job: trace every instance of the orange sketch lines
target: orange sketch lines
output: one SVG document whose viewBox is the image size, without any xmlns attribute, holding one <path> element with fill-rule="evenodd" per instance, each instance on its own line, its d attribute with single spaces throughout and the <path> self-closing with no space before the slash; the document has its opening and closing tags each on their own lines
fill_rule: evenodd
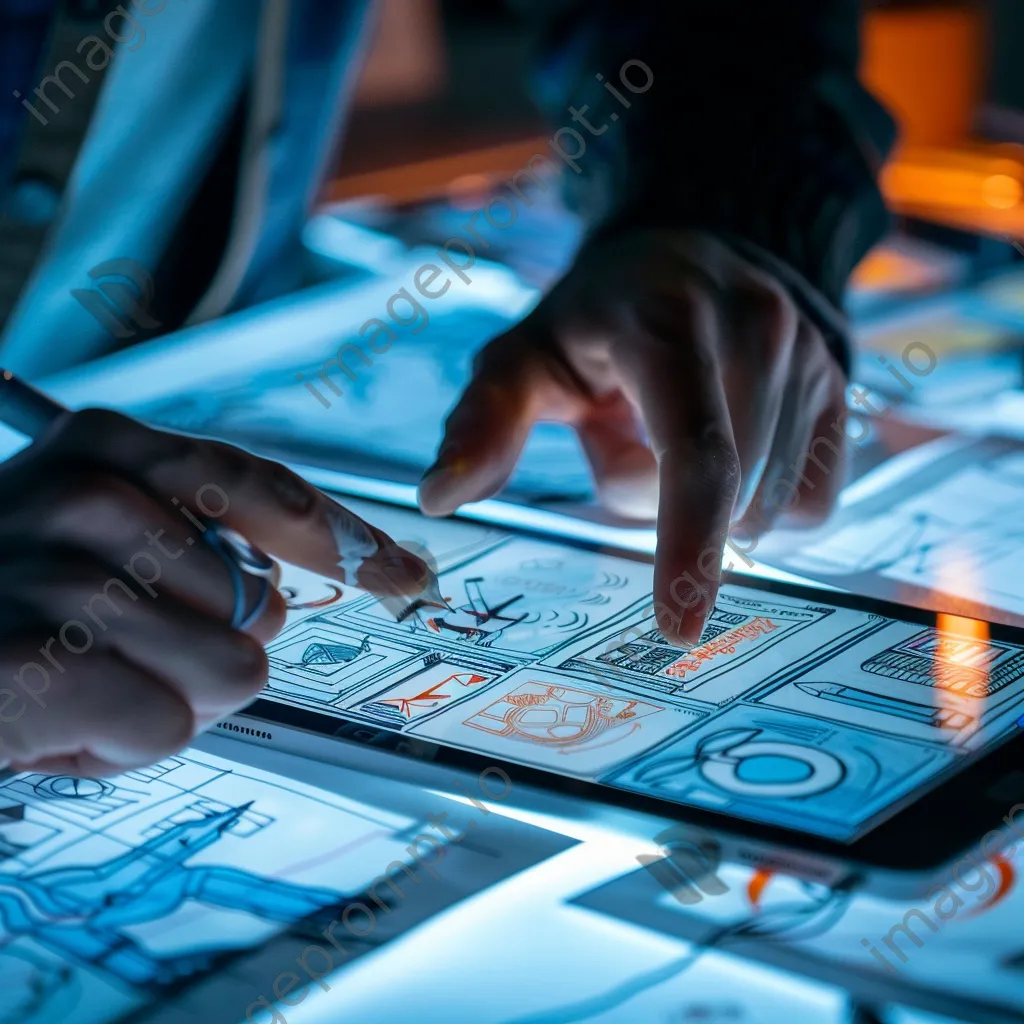
<svg viewBox="0 0 1024 1024">
<path fill-rule="evenodd" d="M 1016 875 L 1013 865 L 1001 856 L 997 855 L 989 860 L 998 872 L 1000 881 L 998 886 L 988 899 L 970 909 L 963 919 L 976 916 L 991 909 L 1003 901 L 1013 889 L 1016 879 Z"/>
<path fill-rule="evenodd" d="M 281 587 L 281 593 L 286 601 L 286 609 L 291 610 L 304 610 L 328 607 L 338 602 L 343 597 L 343 591 L 341 587 L 328 581 L 324 581 L 329 591 L 325 597 L 303 601 L 298 601 L 298 590 L 293 587 Z"/>
<path fill-rule="evenodd" d="M 688 672 L 697 672 L 703 664 L 723 654 L 728 655 L 734 654 L 739 643 L 745 640 L 754 639 L 775 630 L 778 626 L 772 620 L 759 616 L 744 625 L 735 628 L 711 640 L 690 652 L 684 657 L 670 665 L 665 671 L 667 675 L 677 678 L 684 678 Z"/>
<path fill-rule="evenodd" d="M 498 737 L 519 740 L 552 749 L 564 754 L 583 749 L 590 750 L 620 741 L 641 728 L 640 718 L 663 710 L 661 706 L 628 698 L 590 692 L 556 684 L 528 682 L 472 716 L 463 724 Z"/>
<path fill-rule="evenodd" d="M 441 692 L 451 684 L 465 687 L 485 682 L 487 677 L 474 673 L 455 673 L 418 694 L 408 697 L 399 697 L 380 700 L 381 704 L 394 707 L 406 717 L 412 719 L 415 710 L 436 707 L 440 702 L 451 699 L 452 693 Z"/>
</svg>

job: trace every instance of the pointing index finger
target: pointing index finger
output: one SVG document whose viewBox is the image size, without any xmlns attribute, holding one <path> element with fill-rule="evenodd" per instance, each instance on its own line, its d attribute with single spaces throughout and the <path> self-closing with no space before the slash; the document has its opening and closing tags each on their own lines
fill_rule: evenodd
<svg viewBox="0 0 1024 1024">
<path fill-rule="evenodd" d="M 614 355 L 625 389 L 640 411 L 658 463 L 659 488 L 658 537 L 655 561 L 654 605 L 659 627 L 668 640 L 687 647 L 698 644 L 706 617 L 713 608 L 720 581 L 722 555 L 740 482 L 740 466 L 713 342 L 717 329 L 711 304 L 694 301 L 683 305 L 682 316 L 673 316 L 673 323 L 640 323 L 614 347 Z"/>
</svg>

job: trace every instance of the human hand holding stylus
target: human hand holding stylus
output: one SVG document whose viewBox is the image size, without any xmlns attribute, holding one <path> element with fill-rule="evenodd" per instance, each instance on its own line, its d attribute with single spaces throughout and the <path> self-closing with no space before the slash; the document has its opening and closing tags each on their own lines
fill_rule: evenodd
<svg viewBox="0 0 1024 1024">
<path fill-rule="evenodd" d="M 436 578 L 422 560 L 282 466 L 226 444 L 156 430 L 115 412 L 96 410 L 73 412 L 0 370 L 0 418 L 36 440 L 0 467 L 0 489 L 7 499 L 0 511 L 0 644 L 0 761 L 15 768 L 85 775 L 110 774 L 157 760 L 187 744 L 199 731 L 252 700 L 268 680 L 264 646 L 284 625 L 286 610 L 272 559 L 281 559 L 400 604 L 439 599 Z"/>
</svg>

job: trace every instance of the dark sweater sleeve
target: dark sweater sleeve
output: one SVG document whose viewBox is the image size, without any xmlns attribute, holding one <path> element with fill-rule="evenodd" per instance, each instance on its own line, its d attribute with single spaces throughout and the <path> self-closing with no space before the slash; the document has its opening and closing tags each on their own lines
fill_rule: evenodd
<svg viewBox="0 0 1024 1024">
<path fill-rule="evenodd" d="M 892 120 L 858 82 L 859 2 L 852 0 L 513 0 L 513 5 L 536 20 L 542 41 L 535 93 L 554 130 L 570 128 L 584 138 L 585 149 L 565 176 L 570 203 L 586 220 L 593 234 L 631 226 L 684 227 L 712 231 L 781 279 L 824 331 L 843 367 L 849 366 L 842 298 L 851 270 L 887 228 L 888 217 L 875 179 L 895 137 Z M 559 144 L 571 153 L 582 147 L 564 131 Z"/>
</svg>

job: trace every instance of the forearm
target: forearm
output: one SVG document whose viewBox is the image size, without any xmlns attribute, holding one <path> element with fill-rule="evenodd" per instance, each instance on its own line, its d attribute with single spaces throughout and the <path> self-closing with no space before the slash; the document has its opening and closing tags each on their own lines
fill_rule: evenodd
<svg viewBox="0 0 1024 1024">
<path fill-rule="evenodd" d="M 518 2 L 540 19 L 543 43 L 536 95 L 554 123 L 569 124 L 569 108 L 588 108 L 588 123 L 608 128 L 588 137 L 578 173 L 566 173 L 569 200 L 596 232 L 629 226 L 684 227 L 713 231 L 782 278 L 833 340 L 834 352 L 845 362 L 840 301 L 851 270 L 884 230 L 888 219 L 874 177 L 894 138 L 891 120 L 857 81 L 859 3 L 854 0 L 725 0 L 668 4 L 598 0 L 544 4 Z M 654 78 L 649 90 L 633 94 L 617 78 L 627 61 L 642 61 Z M 625 71 L 634 87 L 643 88 L 649 76 L 638 63 Z M 609 92 L 613 84 L 630 104 L 627 109 Z"/>
</svg>

